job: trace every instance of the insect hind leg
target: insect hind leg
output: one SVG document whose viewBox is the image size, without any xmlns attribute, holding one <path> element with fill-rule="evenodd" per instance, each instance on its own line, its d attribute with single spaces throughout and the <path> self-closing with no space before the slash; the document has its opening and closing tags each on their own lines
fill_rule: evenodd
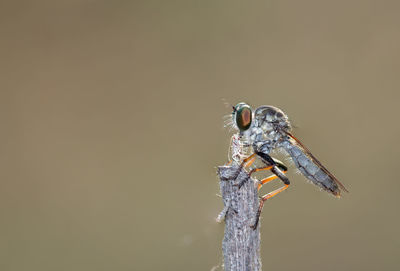
<svg viewBox="0 0 400 271">
<path fill-rule="evenodd" d="M 261 197 L 259 207 L 257 211 L 254 223 L 251 227 L 251 228 L 256 229 L 258 225 L 259 220 L 264 204 L 265 201 L 273 197 L 282 192 L 288 188 L 290 184 L 290 182 L 286 175 L 283 173 L 287 171 L 287 167 L 282 163 L 278 160 L 274 159 L 269 155 L 265 153 L 259 152 L 257 152 L 257 155 L 262 159 L 264 163 L 268 164 L 268 163 L 272 164 L 271 171 L 272 172 L 274 173 L 276 177 L 272 176 L 269 177 L 265 179 L 261 182 L 261 185 L 270 181 L 274 179 L 279 178 L 284 184 L 284 186 L 273 191 Z"/>
<path fill-rule="evenodd" d="M 254 224 L 250 226 L 252 229 L 256 229 L 258 225 L 259 220 L 264 204 L 265 201 L 273 197 L 287 189 L 289 187 L 290 183 L 289 184 L 285 184 L 284 186 L 273 191 L 261 197 L 259 207 L 257 211 L 255 219 Z"/>
</svg>

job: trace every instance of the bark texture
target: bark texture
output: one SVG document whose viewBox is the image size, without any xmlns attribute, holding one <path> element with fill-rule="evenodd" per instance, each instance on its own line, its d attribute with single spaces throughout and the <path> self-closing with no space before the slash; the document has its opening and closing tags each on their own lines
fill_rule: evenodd
<svg viewBox="0 0 400 271">
<path fill-rule="evenodd" d="M 222 166 L 218 168 L 218 172 L 220 179 L 220 188 L 224 204 L 224 208 L 216 220 L 222 221 L 225 217 L 225 231 L 222 246 L 224 258 L 224 267 L 225 271 L 257 271 L 261 270 L 260 246 L 260 222 L 254 231 L 250 226 L 254 224 L 255 219 L 259 204 L 256 182 L 256 180 L 249 178 L 248 173 L 243 169 L 239 169 L 238 165 L 233 164 L 232 166 Z M 239 183 L 244 180 L 247 180 L 240 189 L 234 185 Z"/>
</svg>

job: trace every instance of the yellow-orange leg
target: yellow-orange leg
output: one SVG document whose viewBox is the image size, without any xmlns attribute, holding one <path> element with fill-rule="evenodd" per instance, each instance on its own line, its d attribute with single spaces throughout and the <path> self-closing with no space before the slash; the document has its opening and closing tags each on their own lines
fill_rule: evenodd
<svg viewBox="0 0 400 271">
<path fill-rule="evenodd" d="M 251 160 L 256 158 L 256 154 L 254 152 L 253 154 L 244 159 L 243 160 L 238 169 L 235 175 L 234 179 L 236 179 L 238 176 L 240 172 L 243 168 L 245 164 L 246 164 Z M 243 183 L 240 185 L 241 186 Z"/>
<path fill-rule="evenodd" d="M 225 166 L 229 166 L 232 162 L 234 160 L 229 160 L 225 165 Z"/>
<path fill-rule="evenodd" d="M 252 173 L 253 175 L 253 173 L 265 170 L 270 170 L 275 166 L 267 166 L 263 167 L 257 168 L 252 169 L 249 173 L 249 175 L 250 177 Z"/>
<path fill-rule="evenodd" d="M 285 184 L 284 186 L 273 191 L 261 197 L 261 198 L 263 202 L 273 197 L 287 189 L 289 186 L 289 184 Z"/>
<path fill-rule="evenodd" d="M 250 167 L 254 162 L 256 159 L 255 155 L 254 157 L 253 157 L 243 166 L 246 168 Z"/>
<path fill-rule="evenodd" d="M 273 191 L 261 197 L 261 198 L 258 210 L 256 215 L 255 222 L 251 227 L 251 228 L 256 229 L 259 221 L 259 218 L 261 214 L 263 207 L 264 203 L 266 200 L 271 198 L 287 189 L 289 186 L 289 184 L 285 184 L 284 186 Z"/>
<path fill-rule="evenodd" d="M 241 164 L 241 168 L 242 167 L 249 162 L 250 164 L 250 162 L 253 163 L 256 157 L 256 154 L 254 153 L 252 154 L 246 158 L 244 159 L 243 160 Z M 250 161 L 252 160 L 253 162 Z"/>
<path fill-rule="evenodd" d="M 263 179 L 260 182 L 259 180 L 258 189 L 259 191 L 263 185 L 269 182 L 278 178 L 278 176 L 276 175 L 272 175 L 268 177 Z M 283 171 L 283 173 L 285 173 L 288 171 Z"/>
<path fill-rule="evenodd" d="M 256 168 L 252 169 L 248 174 L 249 178 L 251 177 L 251 173 L 252 174 L 259 171 L 267 170 L 271 170 L 274 166 L 265 166 L 267 167 Z M 241 186 L 249 179 L 243 179 L 238 185 L 238 186 L 240 190 Z"/>
</svg>

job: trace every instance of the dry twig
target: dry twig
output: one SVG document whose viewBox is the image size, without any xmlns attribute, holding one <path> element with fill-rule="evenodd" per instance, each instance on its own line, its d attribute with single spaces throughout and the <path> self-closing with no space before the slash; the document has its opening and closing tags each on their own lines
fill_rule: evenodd
<svg viewBox="0 0 400 271">
<path fill-rule="evenodd" d="M 220 222 L 225 218 L 225 232 L 222 246 L 224 258 L 224 265 L 225 271 L 257 271 L 261 270 L 260 246 L 260 225 L 254 230 L 250 227 L 254 222 L 258 208 L 259 202 L 257 190 L 256 181 L 248 176 L 247 172 L 236 164 L 230 166 L 222 166 L 218 168 L 218 172 L 220 179 L 220 188 L 224 204 L 224 208 L 216 220 Z M 237 185 L 244 179 L 248 179 L 243 186 L 239 189 Z"/>
</svg>

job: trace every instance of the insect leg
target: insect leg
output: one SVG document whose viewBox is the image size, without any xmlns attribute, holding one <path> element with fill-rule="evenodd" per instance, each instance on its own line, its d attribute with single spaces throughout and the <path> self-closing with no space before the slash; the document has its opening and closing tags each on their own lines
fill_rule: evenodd
<svg viewBox="0 0 400 271">
<path fill-rule="evenodd" d="M 242 161 L 235 175 L 234 179 L 236 179 L 238 176 L 240 172 L 243 168 L 247 166 L 246 164 L 250 161 L 252 163 L 253 163 L 255 158 L 256 158 L 256 154 L 254 153 L 253 153 Z M 240 187 L 241 187 L 246 180 L 243 180 L 245 181 L 241 182 Z"/>
<path fill-rule="evenodd" d="M 262 187 L 262 185 L 278 178 L 278 175 L 275 175 L 275 174 L 259 181 L 258 190 Z M 271 157 L 274 162 L 279 169 L 284 173 L 286 173 L 288 169 L 282 162 L 277 159 Z"/>
<path fill-rule="evenodd" d="M 244 179 L 238 184 L 237 185 L 239 188 L 240 189 L 243 184 L 251 177 L 251 173 L 252 174 L 255 172 L 266 170 L 270 170 L 274 167 L 272 166 L 264 166 L 266 167 L 255 168 L 251 170 L 248 174 L 248 176 L 249 178 Z"/>
<path fill-rule="evenodd" d="M 287 177 L 281 172 L 281 170 L 286 173 L 288 168 L 280 161 L 277 159 L 273 158 L 268 155 L 270 158 L 269 162 L 264 159 L 262 159 L 264 163 L 268 165 L 268 166 L 252 169 L 248 174 L 250 178 L 252 174 L 256 172 L 264 170 L 270 170 L 276 175 L 273 175 L 261 181 L 262 183 L 263 184 L 259 185 L 258 189 L 265 183 L 272 180 L 277 178 L 278 177 L 281 179 L 285 179 L 286 181 Z M 255 156 L 255 153 L 248 158 L 247 159 L 247 160 L 252 159 L 251 163 L 253 163 L 256 158 L 257 157 L 250 158 L 251 156 Z M 238 184 L 239 188 L 240 189 L 243 184 L 248 180 L 244 179 L 241 183 Z"/>
<path fill-rule="evenodd" d="M 259 180 L 258 189 L 259 191 L 263 185 L 269 182 L 278 178 L 278 176 L 276 175 L 272 175 L 268 177 L 263 179 L 260 182 Z M 286 173 L 287 171 L 288 170 L 283 170 L 283 173 Z"/>
<path fill-rule="evenodd" d="M 254 153 L 252 154 L 246 158 L 244 159 L 243 160 L 241 164 L 241 168 L 242 167 L 246 164 L 249 163 L 253 163 L 256 157 L 256 153 Z"/>
<path fill-rule="evenodd" d="M 285 184 L 284 186 L 269 193 L 261 197 L 259 207 L 256 215 L 254 224 L 250 227 L 253 229 L 256 229 L 258 225 L 259 219 L 263 208 L 264 202 L 268 199 L 273 197 L 279 193 L 283 192 L 285 190 L 289 187 L 289 184 Z"/>
<path fill-rule="evenodd" d="M 290 183 L 288 178 L 286 176 L 282 171 L 287 171 L 287 168 L 283 163 L 276 159 L 272 158 L 269 154 L 261 152 L 256 152 L 257 155 L 261 158 L 264 163 L 268 165 L 272 165 L 271 172 L 278 176 L 284 183 Z"/>
<path fill-rule="evenodd" d="M 261 197 L 260 203 L 256 216 L 254 224 L 251 227 L 251 228 L 256 229 L 256 228 L 258 224 L 262 209 L 265 201 L 273 197 L 287 189 L 289 187 L 290 183 L 289 179 L 281 172 L 282 175 L 285 176 L 285 179 L 280 178 L 282 177 L 276 176 L 278 177 L 284 182 L 284 186 L 273 191 Z"/>
<path fill-rule="evenodd" d="M 252 157 L 244 166 L 246 168 L 250 167 L 254 162 L 256 160 L 256 156 Z"/>
</svg>

